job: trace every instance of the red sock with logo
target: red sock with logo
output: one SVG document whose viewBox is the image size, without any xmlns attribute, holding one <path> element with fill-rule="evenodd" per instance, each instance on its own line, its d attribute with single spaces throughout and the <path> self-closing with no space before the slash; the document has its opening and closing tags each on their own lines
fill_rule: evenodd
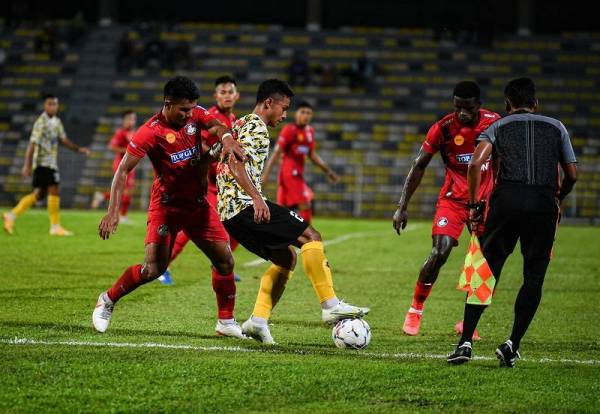
<svg viewBox="0 0 600 414">
<path fill-rule="evenodd" d="M 234 279 L 234 273 L 232 272 L 226 275 L 220 275 L 213 266 L 212 271 L 212 283 L 213 289 L 216 295 L 218 308 L 218 319 L 234 319 L 233 311 L 235 306 L 236 286 Z"/>
<path fill-rule="evenodd" d="M 433 285 L 432 283 L 428 284 L 421 282 L 417 282 L 415 288 L 413 299 L 411 306 L 414 309 L 418 311 L 423 311 L 424 303 L 429 295 L 432 289 Z"/>
<path fill-rule="evenodd" d="M 142 280 L 141 273 L 142 265 L 138 264 L 127 268 L 121 276 L 107 292 L 109 299 L 114 303 L 118 301 L 122 297 L 133 291 L 138 287 L 148 282 L 148 280 Z"/>
</svg>

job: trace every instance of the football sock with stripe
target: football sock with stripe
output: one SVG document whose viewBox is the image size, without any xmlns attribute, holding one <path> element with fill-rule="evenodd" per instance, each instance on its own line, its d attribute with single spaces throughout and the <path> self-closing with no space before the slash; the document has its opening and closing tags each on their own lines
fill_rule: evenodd
<svg viewBox="0 0 600 414">
<path fill-rule="evenodd" d="M 424 303 L 427 298 L 432 290 L 433 284 L 426 284 L 422 282 L 417 282 L 415 288 L 412 301 L 411 308 L 418 311 L 422 311 L 424 307 Z"/>
<path fill-rule="evenodd" d="M 333 288 L 333 283 L 331 271 L 329 267 L 327 259 L 324 253 L 324 247 L 322 241 L 312 241 L 303 245 L 300 252 L 304 269 L 309 278 L 318 297 L 320 303 L 336 298 L 336 295 Z"/>
<path fill-rule="evenodd" d="M 140 286 L 151 280 L 143 280 L 141 276 L 142 269 L 142 265 L 138 264 L 130 267 L 125 270 L 121 276 L 107 292 L 109 298 L 114 304 L 122 297 L 126 295 Z"/>
<path fill-rule="evenodd" d="M 269 319 L 273 308 L 276 305 L 284 291 L 287 281 L 291 278 L 292 272 L 291 270 L 272 264 L 263 275 L 261 279 L 261 283 L 252 315 L 255 317 L 267 320 Z"/>
<path fill-rule="evenodd" d="M 234 273 L 231 272 L 225 275 L 220 274 L 213 266 L 212 271 L 212 286 L 216 296 L 218 308 L 218 318 L 222 320 L 229 319 L 233 319 L 233 313 L 235 305 L 236 291 L 236 285 L 234 279 Z"/>
</svg>

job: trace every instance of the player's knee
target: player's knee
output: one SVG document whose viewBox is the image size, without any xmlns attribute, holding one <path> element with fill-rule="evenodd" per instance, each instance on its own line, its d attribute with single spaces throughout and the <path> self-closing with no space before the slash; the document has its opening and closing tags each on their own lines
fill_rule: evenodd
<svg viewBox="0 0 600 414">
<path fill-rule="evenodd" d="M 234 260 L 232 256 L 230 256 L 230 257 L 222 259 L 219 261 L 213 264 L 218 273 L 222 275 L 226 275 L 232 273 L 234 269 Z"/>
<path fill-rule="evenodd" d="M 435 247 L 434 247 L 431 252 L 429 259 L 429 260 L 434 267 L 441 267 L 447 260 L 449 256 L 450 250 L 451 249 L 442 249 Z"/>
<path fill-rule="evenodd" d="M 164 264 L 156 262 L 145 263 L 141 273 L 141 277 L 145 280 L 152 280 L 157 278 L 165 272 L 167 268 L 167 264 Z"/>
<path fill-rule="evenodd" d="M 309 226 L 306 230 L 304 234 L 308 240 L 308 241 L 312 242 L 313 241 L 322 241 L 321 234 L 311 226 Z"/>
</svg>

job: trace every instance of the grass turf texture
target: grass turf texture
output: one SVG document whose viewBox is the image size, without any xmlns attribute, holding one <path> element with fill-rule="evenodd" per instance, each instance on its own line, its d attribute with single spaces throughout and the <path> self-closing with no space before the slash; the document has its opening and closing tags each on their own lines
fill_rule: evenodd
<svg viewBox="0 0 600 414">
<path fill-rule="evenodd" d="M 418 272 L 430 249 L 430 224 L 412 221 L 409 230 L 397 237 L 389 221 L 316 219 L 315 226 L 327 241 L 358 231 L 365 234 L 326 247 L 338 295 L 354 304 L 372 306 L 367 319 L 373 330 L 372 344 L 364 351 L 337 350 L 330 339 L 331 329 L 321 324 L 318 302 L 300 263 L 273 317 L 271 330 L 280 347 L 267 348 L 255 343 L 214 337 L 215 303 L 207 260 L 190 244 L 171 268 L 176 285 L 167 288 L 155 281 L 138 289 L 118 303 L 108 333 L 96 334 L 91 325 L 91 315 L 98 293 L 108 287 L 127 266 L 142 261 L 145 215 L 131 214 L 136 225 L 120 227 L 118 233 L 108 241 L 101 241 L 96 233 L 100 212 L 62 212 L 63 223 L 77 234 L 71 238 L 50 238 L 45 212 L 37 210 L 18 219 L 15 236 L 0 235 L 1 288 L 0 337 L 0 412 L 58 411 L 63 412 L 394 412 L 419 410 L 453 412 L 597 412 L 600 392 L 600 330 L 599 319 L 600 228 L 561 227 L 546 281 L 542 304 L 521 346 L 523 358 L 514 370 L 500 369 L 492 358 L 494 349 L 511 331 L 514 300 L 520 285 L 522 261 L 517 253 L 508 260 L 493 305 L 485 312 L 478 330 L 484 339 L 474 345 L 474 356 L 487 357 L 462 366 L 448 366 L 444 360 L 407 354 L 447 355 L 457 340 L 452 331 L 454 323 L 462 317 L 464 294 L 455 289 L 467 242 L 465 235 L 446 264 L 426 305 L 420 337 L 403 336 L 402 325 Z M 242 281 L 238 284 L 237 317 L 241 322 L 250 315 L 264 264 L 250 268 L 243 264 L 257 258 L 241 248 L 234 254 Z M 141 348 L 59 345 L 67 341 L 191 345 L 191 349 Z M 17 337 L 52 343 L 19 345 L 5 343 Z M 556 362 L 561 359 L 596 361 L 591 363 Z M 555 362 L 541 362 L 545 357 Z"/>
</svg>

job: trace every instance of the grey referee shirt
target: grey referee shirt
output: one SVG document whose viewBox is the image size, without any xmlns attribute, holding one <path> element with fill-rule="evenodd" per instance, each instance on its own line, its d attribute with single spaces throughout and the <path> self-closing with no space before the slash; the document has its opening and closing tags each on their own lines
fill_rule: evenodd
<svg viewBox="0 0 600 414">
<path fill-rule="evenodd" d="M 550 187 L 558 190 L 558 163 L 573 163 L 577 162 L 567 130 L 561 122 L 556 119 L 523 111 L 511 114 L 497 121 L 480 134 L 477 141 L 487 141 L 493 144 L 500 161 L 500 168 L 498 176 L 498 183 L 508 182 Z"/>
</svg>

